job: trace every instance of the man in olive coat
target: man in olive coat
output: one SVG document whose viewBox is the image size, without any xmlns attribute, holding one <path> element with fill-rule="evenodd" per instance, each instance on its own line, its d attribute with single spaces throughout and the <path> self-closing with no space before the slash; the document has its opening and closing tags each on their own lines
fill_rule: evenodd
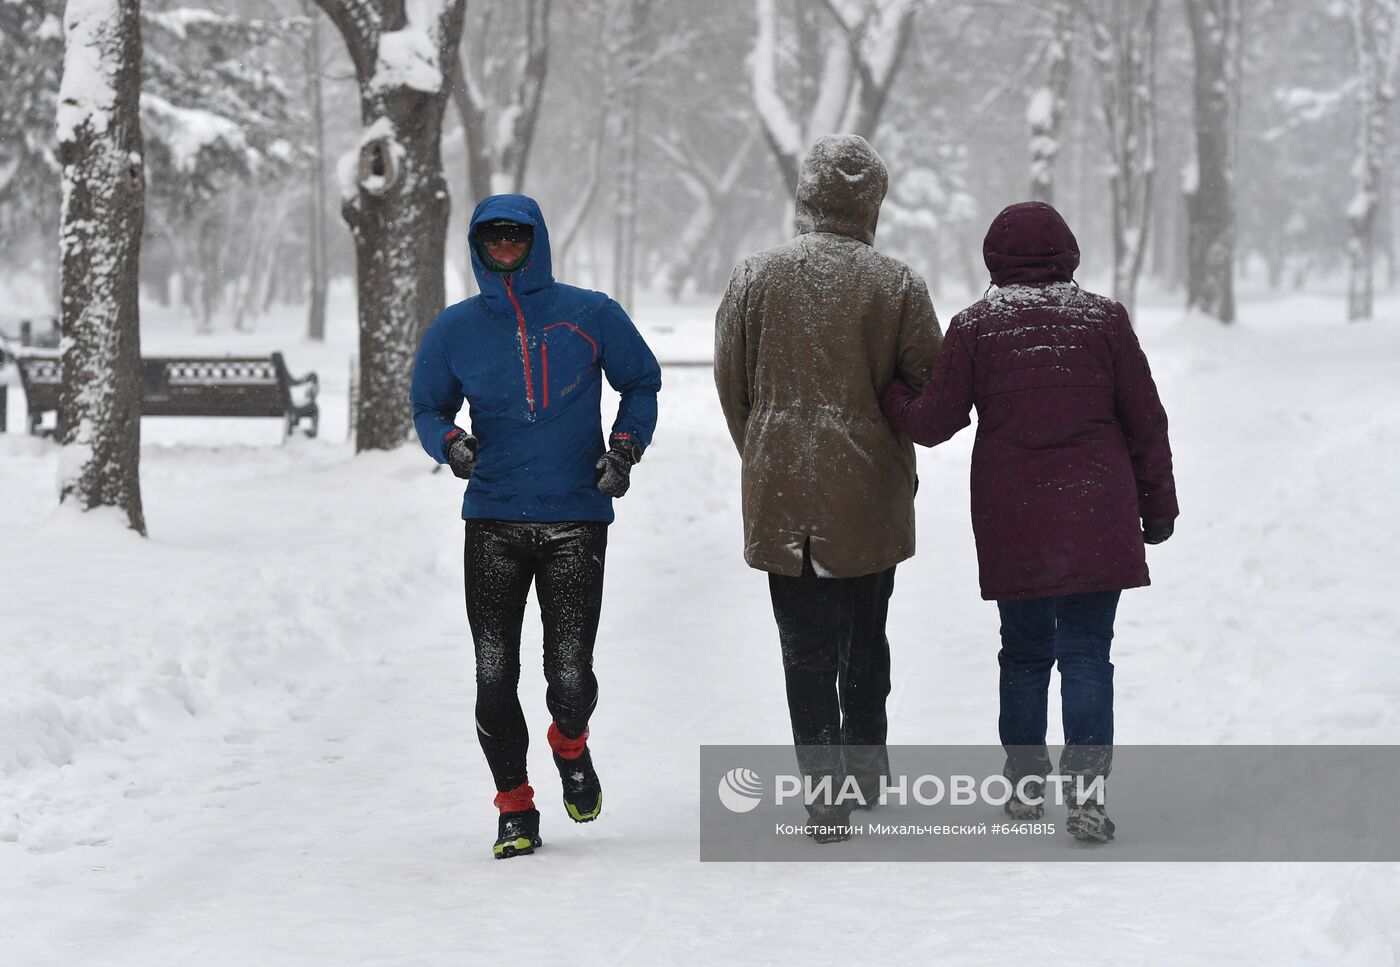
<svg viewBox="0 0 1400 967">
<path fill-rule="evenodd" d="M 914 554 L 915 459 L 911 443 L 891 428 L 881 413 L 878 392 L 895 377 L 921 386 L 929 377 L 942 337 L 924 282 L 908 266 L 873 249 L 876 224 L 889 179 L 882 159 L 862 137 L 831 136 L 819 139 L 803 162 L 796 197 L 797 239 L 743 259 L 734 272 L 716 319 L 715 380 L 730 431 L 741 458 L 746 562 L 767 573 L 782 651 L 789 707 L 800 768 L 807 775 L 855 776 L 868 802 L 878 795 L 880 777 L 888 773 L 885 702 L 890 689 L 889 647 L 884 628 L 896 565 Z M 809 807 L 815 820 L 841 819 L 841 809 L 825 813 Z"/>
</svg>

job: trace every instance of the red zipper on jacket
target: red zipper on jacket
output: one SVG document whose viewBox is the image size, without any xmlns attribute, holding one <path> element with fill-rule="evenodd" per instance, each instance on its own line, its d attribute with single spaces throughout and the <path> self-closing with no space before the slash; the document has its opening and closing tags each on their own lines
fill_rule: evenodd
<svg viewBox="0 0 1400 967">
<path fill-rule="evenodd" d="M 531 368 L 528 350 L 528 341 L 523 312 L 513 292 L 511 274 L 505 275 L 505 285 L 508 296 L 515 310 L 518 323 L 522 355 L 527 402 L 531 413 L 535 408 Z"/>
<path fill-rule="evenodd" d="M 542 342 L 541 350 L 542 354 L 542 374 L 543 396 L 543 408 L 548 408 L 549 404 L 549 376 L 548 353 L 548 342 Z"/>
</svg>

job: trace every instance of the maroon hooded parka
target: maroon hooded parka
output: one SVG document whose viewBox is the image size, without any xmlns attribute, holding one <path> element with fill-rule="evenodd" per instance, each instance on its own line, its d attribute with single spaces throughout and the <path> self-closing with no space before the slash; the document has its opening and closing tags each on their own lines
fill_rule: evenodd
<svg viewBox="0 0 1400 967">
<path fill-rule="evenodd" d="M 888 419 L 917 444 L 936 446 L 970 423 L 969 411 L 976 406 L 978 422 L 971 472 L 971 505 L 984 599 L 1009 600 L 1123 589 L 1149 584 L 1140 521 L 1167 522 L 1178 514 L 1166 417 L 1145 357 L 1122 304 L 1082 290 L 1070 282 L 1079 260 L 1077 241 L 1057 211 L 1046 203 L 1032 202 L 1009 206 L 996 217 L 984 241 L 984 257 L 996 289 L 952 320 L 931 379 L 919 395 L 899 381 L 887 388 L 881 401 Z"/>
</svg>

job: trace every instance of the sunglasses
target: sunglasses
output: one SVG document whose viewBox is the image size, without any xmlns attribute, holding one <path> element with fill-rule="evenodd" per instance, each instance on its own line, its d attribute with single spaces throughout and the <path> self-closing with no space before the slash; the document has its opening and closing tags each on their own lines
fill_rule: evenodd
<svg viewBox="0 0 1400 967">
<path fill-rule="evenodd" d="M 476 233 L 477 240 L 483 244 L 491 244 L 505 242 L 527 243 L 532 241 L 534 232 L 532 226 L 506 221 L 485 223 L 479 226 Z"/>
</svg>

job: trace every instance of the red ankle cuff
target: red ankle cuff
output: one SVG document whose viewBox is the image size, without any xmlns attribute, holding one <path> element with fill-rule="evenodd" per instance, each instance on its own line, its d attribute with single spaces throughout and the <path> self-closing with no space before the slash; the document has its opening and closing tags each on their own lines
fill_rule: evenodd
<svg viewBox="0 0 1400 967">
<path fill-rule="evenodd" d="M 578 738 L 568 738 L 559 730 L 557 723 L 551 722 L 547 735 L 548 742 L 553 751 L 563 759 L 570 760 L 579 758 L 584 751 L 589 732 L 586 728 Z"/>
<path fill-rule="evenodd" d="M 494 803 L 500 812 L 505 813 L 522 811 L 534 808 L 532 787 L 526 781 L 513 789 L 506 791 L 499 791 L 494 798 Z"/>
</svg>

